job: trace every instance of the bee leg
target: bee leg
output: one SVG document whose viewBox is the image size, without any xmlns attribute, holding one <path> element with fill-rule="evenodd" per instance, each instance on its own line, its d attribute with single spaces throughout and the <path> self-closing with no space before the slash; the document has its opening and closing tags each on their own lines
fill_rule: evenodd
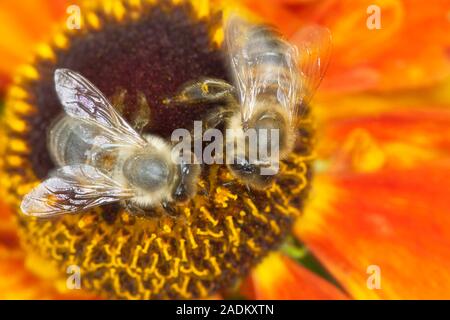
<svg viewBox="0 0 450 320">
<path fill-rule="evenodd" d="M 217 107 L 208 113 L 202 120 L 202 127 L 203 133 L 210 129 L 216 129 L 221 130 L 226 124 L 226 120 L 233 114 L 233 110 L 229 108 L 225 107 Z M 207 142 L 203 141 L 203 135 L 198 136 L 192 129 L 191 134 L 194 138 L 193 145 L 201 145 L 203 148 L 213 142 Z M 215 159 L 224 159 L 225 152 L 225 146 L 223 143 L 220 148 L 215 149 L 215 153 L 213 157 Z"/>
<path fill-rule="evenodd" d="M 162 207 L 169 216 L 174 217 L 178 217 L 178 215 L 177 211 L 173 205 L 167 201 L 162 201 L 161 204 Z"/>
<path fill-rule="evenodd" d="M 180 104 L 185 103 L 189 104 L 208 103 L 212 103 L 227 100 L 233 97 L 234 87 L 224 80 L 211 78 L 201 78 L 200 80 L 193 82 L 189 82 L 183 85 L 180 91 L 172 98 L 164 99 L 164 104 Z"/>
<path fill-rule="evenodd" d="M 144 128 L 150 124 L 151 124 L 151 113 L 150 108 L 145 95 L 141 92 L 137 92 L 137 108 L 133 114 L 130 122 L 133 127 L 137 132 L 141 134 L 143 132 Z"/>
<path fill-rule="evenodd" d="M 131 213 L 134 215 L 140 216 L 144 216 L 148 215 L 148 212 L 142 208 L 134 204 L 130 201 L 125 200 L 125 201 L 122 202 L 123 207 L 130 213 Z"/>
<path fill-rule="evenodd" d="M 204 131 L 205 130 L 212 128 L 216 128 L 222 124 L 224 124 L 227 118 L 231 117 L 234 113 L 234 112 L 231 108 L 223 107 L 222 106 L 217 108 L 208 114 L 203 120 L 203 121 L 205 125 Z"/>
<path fill-rule="evenodd" d="M 112 105 L 113 105 L 118 113 L 122 116 L 124 116 L 126 106 L 125 105 L 125 99 L 127 94 L 127 90 L 123 88 L 121 88 L 116 91 L 116 93 L 112 96 L 111 101 Z"/>
</svg>

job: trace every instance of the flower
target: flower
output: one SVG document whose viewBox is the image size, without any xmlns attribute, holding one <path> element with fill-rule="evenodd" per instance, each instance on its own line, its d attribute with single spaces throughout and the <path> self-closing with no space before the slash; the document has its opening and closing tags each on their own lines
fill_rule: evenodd
<svg viewBox="0 0 450 320">
<path fill-rule="evenodd" d="M 55 275 L 62 275 L 74 265 L 82 270 L 81 286 L 87 290 L 108 298 L 142 299 L 157 298 L 189 298 L 206 297 L 225 287 L 230 287 L 269 251 L 280 243 L 291 226 L 306 195 L 309 184 L 310 165 L 306 155 L 295 151 L 281 166 L 281 172 L 269 189 L 257 191 L 248 189 L 223 165 L 204 166 L 196 184 L 195 197 L 186 203 L 174 203 L 169 207 L 155 206 L 139 214 L 121 205 L 106 205 L 86 211 L 79 215 L 65 215 L 48 220 L 17 216 L 21 241 L 24 248 L 43 263 L 47 261 L 46 274 L 52 266 Z M 115 1 L 82 6 L 84 28 L 66 30 L 57 34 L 44 56 L 37 56 L 16 78 L 7 95 L 4 119 L 5 159 L 2 172 L 2 180 L 7 199 L 14 211 L 18 211 L 22 198 L 54 169 L 46 139 L 42 139 L 61 108 L 54 89 L 53 76 L 56 68 L 70 68 L 88 78 L 118 107 L 123 106 L 123 116 L 132 124 L 138 105 L 148 105 L 151 113 L 144 135 L 151 134 L 170 141 L 171 133 L 178 128 L 192 128 L 194 120 L 199 120 L 214 110 L 210 104 L 174 105 L 165 103 L 185 83 L 204 76 L 226 79 L 227 75 L 217 40 L 222 30 L 220 16 L 213 11 L 205 17 L 204 7 L 188 3 Z M 65 152 L 71 152 L 73 138 L 69 134 Z M 58 138 L 60 130 L 52 130 L 49 137 Z"/>
<path fill-rule="evenodd" d="M 14 279 L 0 279 L 0 286 L 9 298 L 90 297 L 89 292 L 96 292 L 104 297 L 139 298 L 204 297 L 220 288 L 229 287 L 267 253 L 277 247 L 296 219 L 293 233 L 301 243 L 292 240 L 255 267 L 242 285 L 241 293 L 251 298 L 334 299 L 357 298 L 449 298 L 449 278 L 446 273 L 449 258 L 445 192 L 448 188 L 449 150 L 448 131 L 450 121 L 448 88 L 450 77 L 448 55 L 449 37 L 442 31 L 448 23 L 444 1 L 425 6 L 417 14 L 415 1 L 380 1 L 383 29 L 369 31 L 366 26 L 367 7 L 378 1 L 287 1 L 259 2 L 246 0 L 236 5 L 247 13 L 273 23 L 287 36 L 293 36 L 301 26 L 313 22 L 327 26 L 333 34 L 334 54 L 323 87 L 313 102 L 312 109 L 317 126 L 313 180 L 309 158 L 296 152 L 282 169 L 282 174 L 268 194 L 254 199 L 240 186 L 224 187 L 219 183 L 232 180 L 227 170 L 213 169 L 200 182 L 209 193 L 196 196 L 193 207 L 181 207 L 188 226 L 164 215 L 152 220 L 141 220 L 117 208 L 98 209 L 78 217 L 65 217 L 53 222 L 29 220 L 19 216 L 19 233 L 11 209 L 1 210 L 0 249 L 0 269 L 20 269 Z M 217 45 L 222 37 L 216 14 L 221 7 L 217 1 L 194 1 L 194 12 L 183 5 L 157 6 L 131 1 L 103 1 L 99 7 L 87 7 L 83 15 L 87 28 L 53 36 L 52 46 L 38 46 L 38 58 L 16 73 L 10 69 L 23 61 L 25 50 L 31 39 L 47 40 L 53 25 L 51 16 L 61 18 L 66 7 L 59 1 L 49 8 L 48 18 L 38 20 L 42 27 L 21 34 L 28 41 L 10 45 L 9 62 L 0 66 L 4 79 L 16 78 L 8 90 L 4 117 L 13 136 L 4 137 L 3 151 L 1 183 L 14 212 L 21 195 L 48 174 L 51 164 L 42 135 L 59 106 L 52 91 L 51 75 L 56 65 L 80 70 L 111 98 L 121 86 L 145 93 L 157 114 L 152 129 L 163 135 L 169 133 L 172 127 L 165 125 L 168 117 L 177 127 L 201 113 L 202 109 L 169 111 L 156 104 L 166 95 L 174 92 L 183 81 L 205 74 L 226 78 Z M 84 293 L 66 289 L 61 273 L 70 264 L 82 264 Z M 186 38 L 164 33 L 153 47 L 135 45 L 161 30 L 177 33 L 182 28 Z M 381 288 L 371 288 L 371 270 L 381 271 Z M 18 6 L 1 10 L 10 14 L 31 9 Z M 134 25 L 121 35 L 124 22 Z M 420 26 L 429 23 L 426 33 Z M 131 103 L 136 92 L 129 92 Z M 177 65 L 181 53 L 183 66 Z M 311 192 L 303 210 L 309 187 Z M 134 50 L 132 56 L 124 48 Z"/>
</svg>

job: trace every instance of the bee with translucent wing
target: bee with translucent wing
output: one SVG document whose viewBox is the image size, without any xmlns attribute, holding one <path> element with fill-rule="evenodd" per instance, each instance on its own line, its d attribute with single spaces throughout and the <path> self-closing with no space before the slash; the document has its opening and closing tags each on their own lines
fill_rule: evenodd
<svg viewBox="0 0 450 320">
<path fill-rule="evenodd" d="M 225 25 L 225 43 L 233 84 L 229 84 L 225 80 L 205 78 L 186 84 L 174 98 L 169 99 L 169 103 L 216 103 L 220 105 L 207 119 L 207 126 L 215 127 L 222 123 L 227 129 L 233 129 L 233 140 L 246 147 L 236 151 L 233 161 L 227 163 L 231 172 L 244 183 L 258 189 L 266 188 L 271 183 L 273 176 L 261 173 L 267 163 L 264 159 L 254 162 L 249 161 L 250 147 L 246 141 L 246 132 L 253 128 L 257 133 L 264 131 L 278 130 L 278 159 L 271 159 L 271 162 L 282 160 L 293 150 L 296 136 L 297 118 L 304 106 L 308 104 L 323 77 L 330 57 L 331 37 L 328 29 L 317 26 L 308 26 L 299 31 L 293 38 L 297 46 L 293 45 L 282 38 L 275 29 L 265 25 L 256 25 L 248 23 L 236 16 L 232 16 Z M 257 134 L 257 148 L 266 147 L 272 143 L 269 138 Z"/>
<path fill-rule="evenodd" d="M 121 201 L 133 212 L 141 212 L 145 209 L 160 205 L 168 209 L 171 203 L 185 201 L 195 194 L 195 183 L 200 171 L 199 166 L 185 161 L 173 162 L 171 146 L 159 137 L 152 135 L 141 136 L 128 124 L 94 85 L 80 75 L 68 69 L 57 69 L 55 73 L 55 86 L 57 94 L 65 110 L 65 115 L 54 123 L 48 133 L 48 149 L 54 161 L 59 167 L 52 176 L 30 191 L 23 199 L 21 209 L 24 214 L 39 217 L 48 217 L 68 213 L 76 213 L 93 207 Z M 183 159 L 187 159 L 190 155 L 183 155 Z"/>
</svg>

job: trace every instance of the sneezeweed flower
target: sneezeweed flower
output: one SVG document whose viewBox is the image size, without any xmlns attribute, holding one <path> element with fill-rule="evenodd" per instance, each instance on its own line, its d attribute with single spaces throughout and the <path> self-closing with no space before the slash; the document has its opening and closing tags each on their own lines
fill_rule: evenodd
<svg viewBox="0 0 450 320">
<path fill-rule="evenodd" d="M 40 45 L 33 61 L 13 74 L 9 69 L 21 56 L 9 50 L 10 64 L 2 63 L 5 79 L 14 78 L 7 92 L 3 120 L 1 185 L 10 209 L 1 210 L 0 243 L 0 268 L 4 274 L 15 268 L 14 278 L 0 281 L 5 297 L 45 298 L 58 297 L 89 298 L 91 294 L 109 298 L 187 298 L 206 297 L 219 291 L 226 295 L 248 271 L 251 275 L 242 283 L 241 294 L 250 298 L 444 298 L 450 296 L 450 280 L 446 271 L 450 259 L 448 205 L 447 201 L 450 137 L 448 35 L 440 32 L 448 23 L 445 2 L 423 6 L 413 1 L 386 1 L 380 4 L 383 29 L 368 31 L 366 24 L 368 1 L 343 2 L 339 1 L 208 2 L 131 1 L 99 1 L 81 6 L 82 24 L 81 29 L 52 31 L 51 16 L 62 17 L 66 7 L 59 2 L 31 33 L 21 32 L 16 38 L 52 38 L 46 45 Z M 295 31 L 305 24 L 313 22 L 328 26 L 334 37 L 334 55 L 324 85 L 304 123 L 316 123 L 318 144 L 312 141 L 313 125 L 302 127 L 298 148 L 281 167 L 281 175 L 267 192 L 251 192 L 235 183 L 226 168 L 213 166 L 204 172 L 199 182 L 201 192 L 187 205 L 177 207 L 180 217 L 175 219 L 155 209 L 154 218 L 137 218 L 118 206 L 101 207 L 79 216 L 67 216 L 51 220 L 36 220 L 9 213 L 16 212 L 22 196 L 49 173 L 53 166 L 46 149 L 45 130 L 61 109 L 53 89 L 53 71 L 59 67 L 70 68 L 85 75 L 110 98 L 125 89 L 127 112 L 131 114 L 138 94 L 143 93 L 151 105 L 153 121 L 147 130 L 167 137 L 174 128 L 185 127 L 208 111 L 208 106 L 167 108 L 161 101 L 173 94 L 183 82 L 203 76 L 227 79 L 220 44 L 222 37 L 222 12 L 232 10 L 275 24 L 295 42 Z M 67 266 L 80 265 L 83 293 L 66 288 Z M 381 288 L 371 286 L 370 266 L 380 267 Z M 290 241 L 282 243 L 291 230 L 305 245 Z M 31 10 L 19 6 L 2 11 L 11 13 Z M 20 54 L 30 43 L 17 42 Z M 426 20 L 429 24 L 426 32 L 420 28 Z M 314 253 L 323 266 L 313 259 L 310 252 Z M 4 42 L 13 50 L 15 42 Z M 12 35 L 0 41 L 11 41 Z"/>
<path fill-rule="evenodd" d="M 145 217 L 138 217 L 117 205 L 105 205 L 75 216 L 67 215 L 58 219 L 38 220 L 22 216 L 18 217 L 23 244 L 26 249 L 52 264 L 64 273 L 72 264 L 82 269 L 82 288 L 108 298 L 146 299 L 153 298 L 187 298 L 208 297 L 219 289 L 231 286 L 270 250 L 277 247 L 291 227 L 306 194 L 310 172 L 306 151 L 308 144 L 292 156 L 284 164 L 275 184 L 270 189 L 258 192 L 238 183 L 224 166 L 211 166 L 202 171 L 197 196 L 185 205 L 176 206 L 171 216 L 158 207 Z M 164 103 L 165 99 L 174 95 L 183 83 L 204 76 L 227 79 L 221 50 L 217 42 L 222 26 L 220 15 L 213 10 L 206 17 L 204 7 L 184 2 L 176 4 L 169 2 L 139 3 L 115 1 L 104 5 L 82 7 L 84 27 L 57 34 L 55 44 L 48 48 L 46 57 L 39 57 L 25 69 L 10 91 L 5 112 L 6 135 L 5 184 L 12 206 L 16 209 L 22 197 L 54 168 L 46 148 L 45 132 L 62 108 L 54 92 L 53 74 L 56 67 L 75 70 L 92 81 L 100 90 L 112 99 L 126 90 L 124 102 L 126 115 L 131 114 L 139 96 L 143 94 L 151 106 L 151 122 L 145 131 L 169 139 L 175 129 L 192 127 L 193 120 L 198 120 L 212 108 L 206 105 L 190 106 L 171 106 Z"/>
</svg>

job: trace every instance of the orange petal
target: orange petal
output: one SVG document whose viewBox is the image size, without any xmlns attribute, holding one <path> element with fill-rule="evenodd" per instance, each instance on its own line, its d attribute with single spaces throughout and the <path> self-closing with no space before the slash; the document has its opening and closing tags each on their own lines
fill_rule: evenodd
<svg viewBox="0 0 450 320">
<path fill-rule="evenodd" d="M 20 250 L 13 250 L 9 248 L 0 247 L 0 299 L 56 299 L 92 299 L 97 298 L 91 294 L 87 294 L 81 290 L 56 289 L 55 283 L 47 279 L 43 279 L 31 273 L 26 267 L 26 263 L 23 254 Z"/>
<path fill-rule="evenodd" d="M 314 180 L 312 196 L 304 215 L 295 227 L 295 234 L 301 238 L 344 288 L 355 298 L 414 299 L 450 299 L 450 203 L 447 198 L 450 187 L 450 112 L 446 109 L 425 108 L 421 111 L 393 112 L 376 116 L 330 122 L 327 136 L 322 138 L 335 146 L 328 149 L 328 156 L 337 155 L 332 159 L 318 166 L 319 172 Z M 379 267 L 381 289 L 368 286 L 374 280 L 372 271 Z"/>
<path fill-rule="evenodd" d="M 74 4 L 66 0 L 54 0 L 50 1 L 38 0 L 33 2 L 25 1 L 2 1 L 0 4 L 0 19 L 2 22 L 0 25 L 0 76 L 2 86 L 6 82 L 3 78 L 9 79 L 17 67 L 21 64 L 26 62 L 31 56 L 35 46 L 39 41 L 47 41 L 56 20 L 64 16 L 66 8 L 70 4 Z"/>
<path fill-rule="evenodd" d="M 268 299 L 345 299 L 346 297 L 342 292 L 333 285 L 303 267 L 289 258 L 279 253 L 273 253 L 253 270 L 244 285 L 242 290 L 245 295 L 257 300 Z"/>
<path fill-rule="evenodd" d="M 437 0 L 431 5 L 426 2 L 414 0 L 365 0 L 345 1 L 335 0 L 313 1 L 260 1 L 246 0 L 247 5 L 273 24 L 278 25 L 288 37 L 306 23 L 317 23 L 327 26 L 332 31 L 334 48 L 331 64 L 322 87 L 330 91 L 388 90 L 426 86 L 442 80 L 450 74 L 450 61 L 448 54 L 450 43 L 448 12 L 449 8 L 447 0 Z M 368 13 L 368 7 L 376 4 L 380 9 L 381 29 L 370 30 L 367 26 L 367 21 L 372 12 Z"/>
<path fill-rule="evenodd" d="M 387 170 L 414 168 L 420 166 L 427 167 L 435 162 L 450 156 L 450 109 L 436 107 L 420 108 L 412 107 L 407 110 L 394 111 L 343 120 L 327 121 L 318 137 L 322 139 L 317 148 L 318 153 L 327 158 L 330 166 L 329 170 L 333 170 L 361 172 L 373 172 L 380 169 Z"/>
</svg>

